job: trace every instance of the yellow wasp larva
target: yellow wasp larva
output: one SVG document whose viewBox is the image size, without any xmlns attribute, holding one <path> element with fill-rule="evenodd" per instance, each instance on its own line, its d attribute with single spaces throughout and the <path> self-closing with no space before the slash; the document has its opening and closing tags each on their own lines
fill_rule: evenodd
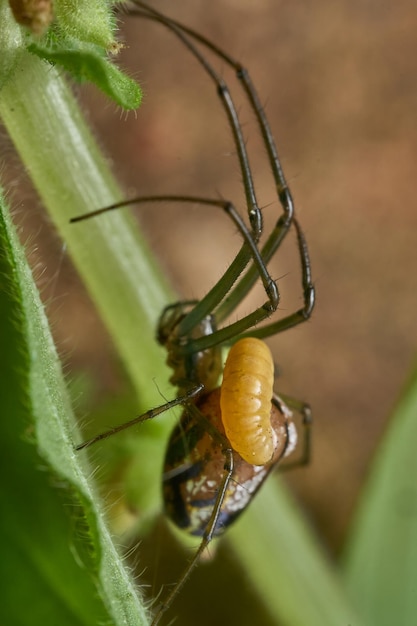
<svg viewBox="0 0 417 626">
<path fill-rule="evenodd" d="M 262 341 L 253 337 L 246 337 L 234 344 L 229 352 L 224 369 L 220 403 L 223 423 L 226 435 L 234 450 L 238 452 L 245 461 L 254 465 L 264 465 L 272 459 L 274 452 L 274 438 L 270 420 L 271 400 L 273 395 L 274 367 L 272 356 L 268 346 Z"/>
</svg>

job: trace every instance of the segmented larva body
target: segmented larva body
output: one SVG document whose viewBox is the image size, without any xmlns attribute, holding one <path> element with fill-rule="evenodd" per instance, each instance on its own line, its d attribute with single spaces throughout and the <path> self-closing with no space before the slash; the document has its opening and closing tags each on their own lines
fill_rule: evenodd
<svg viewBox="0 0 417 626">
<path fill-rule="evenodd" d="M 230 351 L 224 368 L 220 402 L 221 408 L 222 420 L 227 437 L 232 447 L 244 460 L 253 465 L 265 465 L 272 459 L 275 447 L 275 436 L 272 429 L 270 419 L 274 379 L 274 366 L 271 352 L 264 342 L 255 338 L 243 338 L 234 344 Z"/>
</svg>

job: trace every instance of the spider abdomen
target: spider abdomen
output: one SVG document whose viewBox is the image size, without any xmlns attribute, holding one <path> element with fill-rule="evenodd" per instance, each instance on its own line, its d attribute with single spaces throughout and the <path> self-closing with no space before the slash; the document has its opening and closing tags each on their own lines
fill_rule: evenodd
<svg viewBox="0 0 417 626">
<path fill-rule="evenodd" d="M 205 420 L 196 419 L 186 409 L 170 438 L 165 457 L 163 487 L 165 513 L 178 527 L 195 536 L 203 536 L 212 514 L 225 470 L 225 456 L 219 441 L 207 427 L 206 419 L 222 437 L 225 433 L 221 417 L 220 403 L 221 387 L 196 399 L 196 407 Z M 213 536 L 219 536 L 246 509 L 272 469 L 278 462 L 293 450 L 296 440 L 296 435 L 290 411 L 275 397 L 269 403 L 269 410 L 275 444 L 273 457 L 270 462 L 262 466 L 251 464 L 244 460 L 238 452 L 233 451 L 233 472 L 221 505 L 216 525 L 213 529 Z"/>
<path fill-rule="evenodd" d="M 265 343 L 259 339 L 247 337 L 240 340 L 231 347 L 224 369 L 220 400 L 222 420 L 226 435 L 232 447 L 244 460 L 253 465 L 265 465 L 272 459 L 275 449 L 275 438 L 270 419 L 271 399 L 273 394 L 274 372 L 274 366 L 271 352 Z"/>
</svg>

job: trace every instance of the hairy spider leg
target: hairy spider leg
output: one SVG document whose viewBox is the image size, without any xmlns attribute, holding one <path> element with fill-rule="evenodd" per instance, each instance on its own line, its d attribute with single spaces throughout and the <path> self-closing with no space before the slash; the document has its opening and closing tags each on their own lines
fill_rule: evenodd
<svg viewBox="0 0 417 626">
<path fill-rule="evenodd" d="M 162 23 L 176 35 L 197 59 L 215 83 L 217 87 L 217 91 L 230 123 L 241 169 L 248 209 L 248 213 L 252 228 L 252 236 L 257 244 L 262 231 L 262 216 L 256 200 L 254 186 L 247 152 L 238 115 L 228 87 L 224 81 L 190 40 L 191 37 L 210 50 L 235 68 L 239 67 L 239 72 L 245 72 L 242 67 L 208 40 L 176 21 L 165 16 L 141 2 L 134 2 L 136 9 L 130 9 L 129 13 L 139 17 L 144 17 Z M 184 337 L 188 336 L 201 320 L 221 303 L 249 262 L 252 255 L 245 242 L 241 249 L 221 279 L 180 323 L 179 334 Z M 255 311 L 241 319 L 237 326 L 232 324 L 216 331 L 210 336 L 184 342 L 178 349 L 178 354 L 185 354 L 205 349 L 222 342 L 233 340 L 236 336 L 267 318 L 277 309 L 279 300 L 278 290 L 272 279 L 266 290 L 269 300 Z M 293 213 L 292 200 L 285 182 L 270 129 L 261 107 L 259 111 L 255 111 L 256 118 L 261 126 L 261 132 L 264 139 L 273 144 L 266 148 L 274 175 L 280 176 L 279 189 L 279 196 L 285 203 L 286 222 L 290 223 Z M 257 222 L 260 228 L 254 229 L 253 224 L 254 211 L 258 215 Z M 253 95 L 248 99 L 253 108 L 254 102 L 259 104 L 259 99 Z M 256 280 L 259 276 L 257 267 L 255 271 Z M 236 301 L 233 308 L 240 302 Z"/>
<path fill-rule="evenodd" d="M 188 404 L 187 411 L 198 421 L 203 421 L 212 438 L 217 441 L 224 455 L 225 460 L 223 470 L 224 472 L 220 482 L 212 512 L 197 550 L 183 571 L 180 577 L 164 601 L 160 604 L 156 613 L 152 621 L 151 626 L 156 626 L 165 612 L 169 609 L 173 601 L 182 589 L 198 563 L 202 555 L 212 540 L 214 535 L 219 517 L 221 513 L 223 503 L 233 472 L 234 466 L 233 451 L 228 441 L 209 421 L 198 409 L 194 404 Z"/>
<path fill-rule="evenodd" d="M 244 329 L 252 326 L 266 318 L 277 309 L 279 301 L 279 294 L 276 284 L 269 275 L 265 265 L 257 249 L 249 239 L 249 230 L 245 227 L 246 233 L 240 228 L 245 240 L 241 250 L 237 257 L 240 263 L 233 262 L 223 276 L 213 288 L 181 322 L 181 335 L 186 336 L 195 328 L 204 317 L 219 304 L 242 272 L 252 256 L 257 270 L 256 278 L 261 277 L 266 292 L 268 296 L 268 302 L 241 321 L 240 328 Z M 247 153 L 241 128 L 236 109 L 227 86 L 224 82 L 198 50 L 187 38 L 181 30 L 181 26 L 143 4 L 139 4 L 146 11 L 137 11 L 132 14 L 161 22 L 174 32 L 194 55 L 218 86 L 218 92 L 227 114 L 232 130 L 241 168 L 247 201 L 249 219 L 252 229 L 250 234 L 254 242 L 258 241 L 262 231 L 262 215 L 256 200 L 254 186 Z M 224 335 L 227 334 L 227 339 L 232 338 L 237 331 L 232 327 L 229 332 L 222 328 L 222 335 L 218 335 L 216 330 L 210 337 L 206 337 L 206 345 L 202 348 L 196 347 L 187 341 L 179 348 L 179 354 L 187 354 L 211 347 L 224 341 Z M 108 210 L 136 202 L 153 201 L 152 196 L 145 199 L 137 198 L 127 202 L 117 203 L 109 207 L 81 216 L 72 219 L 73 222 L 100 214 Z M 190 201 L 218 205 L 217 201 L 206 201 L 206 199 L 195 199 L 189 200 L 181 195 L 182 202 Z M 167 196 L 164 200 L 175 201 L 175 197 Z M 224 206 L 231 207 L 231 203 L 224 203 Z"/>
<path fill-rule="evenodd" d="M 279 298 L 278 288 L 266 269 L 266 264 L 276 251 L 293 221 L 296 229 L 302 269 L 304 304 L 300 310 L 274 323 L 251 331 L 251 336 L 264 337 L 283 331 L 308 319 L 314 307 L 315 295 L 311 277 L 310 263 L 307 246 L 299 225 L 293 217 L 294 212 L 291 196 L 282 171 L 275 144 L 267 119 L 246 69 L 201 35 L 139 2 L 135 2 L 143 10 L 131 11 L 134 15 L 158 21 L 174 32 L 199 61 L 218 86 L 218 91 L 230 122 L 242 172 L 248 205 L 249 220 L 254 224 L 253 215 L 258 214 L 257 225 L 250 234 L 243 221 L 237 224 L 244 239 L 244 244 L 234 260 L 219 281 L 180 323 L 180 335 L 186 337 L 210 311 L 214 311 L 219 322 L 229 316 L 260 277 L 268 297 L 268 301 L 251 313 L 236 322 L 214 332 L 210 335 L 196 339 L 187 339 L 178 349 L 178 355 L 201 351 L 221 343 L 235 341 L 248 330 L 271 315 L 278 308 Z M 248 157 L 236 109 L 227 86 L 192 43 L 185 37 L 184 32 L 199 41 L 235 68 L 238 77 L 242 82 L 258 121 L 265 144 L 278 193 L 284 212 L 262 249 L 261 256 L 250 240 L 251 234 L 255 242 L 259 239 L 262 227 L 261 213 L 257 204 Z M 165 200 L 197 203 L 222 207 L 236 223 L 239 217 L 231 202 L 184 196 L 148 196 L 121 202 L 85 215 L 73 218 L 73 222 L 100 214 L 106 211 L 130 204 Z M 251 257 L 254 263 L 234 288 L 234 283 L 244 270 Z"/>
<path fill-rule="evenodd" d="M 181 405 L 185 406 L 194 398 L 199 395 L 204 388 L 204 384 L 199 384 L 192 388 L 184 394 L 178 396 L 173 400 L 152 409 L 124 423 L 109 429 L 88 440 L 83 442 L 75 447 L 75 450 L 78 451 L 88 447 L 95 443 L 131 427 L 134 425 L 142 423 L 147 420 L 152 419 L 176 406 Z"/>
<path fill-rule="evenodd" d="M 303 318 L 308 319 L 314 306 L 314 288 L 311 281 L 311 274 L 309 257 L 306 243 L 299 225 L 294 218 L 294 207 L 292 197 L 281 165 L 272 131 L 256 90 L 246 68 L 202 35 L 194 30 L 175 21 L 175 24 L 185 32 L 204 45 L 234 69 L 237 77 L 241 82 L 250 102 L 263 138 L 278 195 L 283 211 L 267 241 L 262 248 L 262 257 L 266 265 L 277 250 L 288 231 L 294 219 L 297 234 L 302 270 L 302 278 L 304 298 Z M 252 288 L 258 277 L 252 266 L 219 306 L 215 314 L 219 323 L 228 317 Z M 273 329 L 271 334 L 281 331 Z M 239 264 L 238 256 L 234 261 Z M 291 326 L 282 326 L 283 330 Z"/>
<path fill-rule="evenodd" d="M 98 216 L 110 211 L 135 204 L 140 204 L 160 202 L 185 203 L 197 205 L 219 207 L 229 216 L 241 234 L 245 245 L 249 251 L 255 267 L 256 267 L 256 279 L 260 278 L 269 297 L 270 301 L 270 305 L 274 310 L 278 307 L 279 295 L 276 284 L 270 276 L 263 260 L 261 254 L 244 221 L 232 203 L 226 200 L 205 198 L 194 196 L 172 195 L 156 195 L 154 196 L 139 196 L 135 198 L 124 200 L 88 213 L 71 218 L 70 222 L 75 223 Z M 226 288 L 231 289 L 229 284 L 230 278 L 226 272 L 204 299 L 214 307 L 218 304 L 218 291 L 224 292 L 224 288 L 223 284 L 226 283 Z M 212 345 L 208 346 L 216 345 L 222 341 L 215 341 Z M 216 335 L 216 330 L 210 336 Z M 195 350 L 187 350 L 190 352 Z"/>
<path fill-rule="evenodd" d="M 256 118 L 261 132 L 283 212 L 262 249 L 262 259 L 266 265 L 279 247 L 294 220 L 295 224 L 302 269 L 302 279 L 304 302 L 302 309 L 272 325 L 256 330 L 254 336 L 265 337 L 282 331 L 305 321 L 311 316 L 315 300 L 314 287 L 311 280 L 310 264 L 307 246 L 299 225 L 294 219 L 294 206 L 290 191 L 286 182 L 270 126 L 259 98 L 246 68 L 203 36 L 173 19 L 165 17 L 154 9 L 139 1 L 134 1 L 142 10 L 130 11 L 136 15 L 155 19 L 163 23 L 177 35 L 197 58 L 216 83 L 221 100 L 228 93 L 228 100 L 223 102 L 231 124 L 237 148 L 247 197 L 248 193 L 248 181 L 252 180 L 245 144 L 237 139 L 242 139 L 240 124 L 235 108 L 231 116 L 228 103 L 233 104 L 227 87 L 224 82 L 195 48 L 184 36 L 185 33 L 209 49 L 233 68 L 244 89 Z M 231 314 L 253 286 L 259 276 L 256 266 L 252 265 L 240 281 L 235 285 L 236 277 L 242 274 L 249 260 L 248 248 L 244 245 L 222 278 L 223 285 L 216 284 L 212 291 L 216 291 L 215 299 L 222 295 L 218 302 L 219 306 L 214 312 L 217 321 L 221 322 Z M 273 313 L 278 307 L 271 301 L 237 322 L 215 332 L 213 337 L 204 337 L 187 343 L 181 350 L 185 353 L 206 349 L 214 345 L 213 341 L 226 342 L 232 338 L 238 339 L 240 335 Z M 203 316 L 214 309 L 213 305 L 215 301 L 210 291 L 183 320 L 180 327 L 181 334 L 186 335 Z M 229 293 L 223 290 L 229 285 Z M 249 188 L 253 192 L 253 182 Z"/>
<path fill-rule="evenodd" d="M 312 281 L 311 266 L 307 244 L 305 238 L 298 221 L 294 218 L 292 223 L 296 231 L 299 253 L 301 264 L 301 276 L 303 299 L 303 306 L 296 311 L 276 321 L 259 328 L 253 329 L 248 333 L 244 333 L 243 336 L 250 336 L 260 338 L 268 337 L 277 334 L 306 321 L 310 318 L 315 304 L 315 289 Z M 240 289 L 238 284 L 237 289 Z M 245 288 L 243 280 L 242 283 Z"/>
</svg>

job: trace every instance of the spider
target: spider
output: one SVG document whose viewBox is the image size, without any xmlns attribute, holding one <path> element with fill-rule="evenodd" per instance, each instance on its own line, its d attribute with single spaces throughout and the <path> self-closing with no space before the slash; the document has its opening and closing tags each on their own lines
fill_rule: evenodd
<svg viewBox="0 0 417 626">
<path fill-rule="evenodd" d="M 176 525 L 201 539 L 200 545 L 181 577 L 158 610 L 152 624 L 157 624 L 183 586 L 213 537 L 219 536 L 245 509 L 270 472 L 278 462 L 292 453 L 296 445 L 297 436 L 291 408 L 302 414 L 305 435 L 302 453 L 298 460 L 284 464 L 283 469 L 308 462 L 310 452 L 310 434 L 311 414 L 307 404 L 273 392 L 274 368 L 271 352 L 262 339 L 289 329 L 309 319 L 314 306 L 315 296 L 307 244 L 294 213 L 293 201 L 285 179 L 269 124 L 256 91 L 245 68 L 203 36 L 137 0 L 130 9 L 128 14 L 158 22 L 176 36 L 196 59 L 214 83 L 221 103 L 227 116 L 240 166 L 247 206 L 247 222 L 232 203 L 223 199 L 178 195 L 136 197 L 74 218 L 73 223 L 128 205 L 163 201 L 186 204 L 198 204 L 220 209 L 234 224 L 242 238 L 241 248 L 225 273 L 200 301 L 182 301 L 166 306 L 160 317 L 157 330 L 157 341 L 167 349 L 167 361 L 173 372 L 170 380 L 179 390 L 176 398 L 133 419 L 96 436 L 75 447 L 80 450 L 138 423 L 151 419 L 177 405 L 183 405 L 183 413 L 170 438 L 166 452 L 163 482 L 165 512 Z M 262 137 L 281 207 L 276 223 L 263 245 L 260 241 L 263 229 L 262 213 L 258 205 L 247 151 L 237 111 L 228 86 L 203 54 L 205 48 L 234 70 L 252 110 Z M 268 264 L 291 228 L 295 231 L 301 266 L 303 307 L 279 320 L 258 326 L 278 309 L 279 291 L 268 270 Z M 259 279 L 262 283 L 267 300 L 254 311 L 231 323 L 225 322 Z M 222 348 L 232 346 L 223 366 Z"/>
</svg>

